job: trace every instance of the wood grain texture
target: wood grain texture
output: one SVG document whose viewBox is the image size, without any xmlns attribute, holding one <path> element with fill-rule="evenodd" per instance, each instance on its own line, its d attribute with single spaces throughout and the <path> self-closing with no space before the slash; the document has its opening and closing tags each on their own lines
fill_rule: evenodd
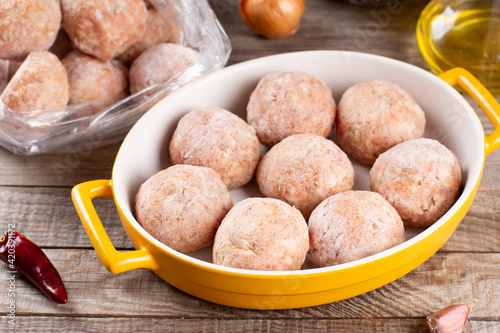
<svg viewBox="0 0 500 333">
<path fill-rule="evenodd" d="M 103 178 L 107 179 L 111 178 L 111 171 L 115 156 L 119 148 L 119 143 L 104 147 L 96 148 L 92 148 L 92 144 L 86 145 L 84 141 L 79 148 L 71 149 L 57 154 L 53 154 L 29 156 L 23 156 L 15 155 L 5 150 L 0 148 L 0 184 L 4 185 L 27 186 L 73 186 L 81 182 L 90 180 Z"/>
<path fill-rule="evenodd" d="M 22 157 L 0 149 L 0 230 L 6 230 L 9 223 L 42 247 L 59 271 L 68 290 L 69 302 L 65 305 L 54 304 L 23 277 L 16 275 L 16 326 L 11 331 L 7 315 L 9 276 L 6 265 L 0 265 L 0 331 L 13 332 L 322 332 L 426 332 L 425 316 L 452 303 L 467 302 L 475 298 L 479 301 L 472 311 L 466 332 L 500 332 L 500 153 L 500 149 L 487 156 L 478 193 L 469 211 L 452 236 L 438 252 L 415 270 L 386 286 L 350 299 L 330 304 L 307 308 L 273 311 L 246 310 L 222 306 L 201 300 L 176 289 L 148 270 L 137 270 L 114 275 L 106 270 L 93 249 L 73 206 L 70 196 L 71 187 L 81 182 L 97 179 L 109 179 L 119 143 L 97 149 L 85 140 L 76 149 L 63 151 L 59 154 Z M 355 6 L 344 0 L 307 0 L 301 27 L 295 35 L 286 38 L 271 40 L 256 36 L 243 22 L 238 11 L 238 0 L 208 0 L 233 44 L 229 65 L 259 57 L 287 52 L 311 50 L 345 50 L 372 53 L 401 60 L 429 70 L 418 49 L 415 33 L 417 18 L 429 0 L 409 0 L 396 2 L 392 8 Z M 114 247 L 124 251 L 132 249 L 132 244 L 122 227 L 111 199 L 100 198 L 93 201 Z M 464 96 L 476 112 L 487 134 L 495 129 L 484 113 L 470 97 Z"/>
<path fill-rule="evenodd" d="M 90 241 L 79 219 L 70 197 L 70 188 L 60 187 L 22 187 L 0 186 L 0 217 L 0 230 L 7 230 L 7 223 L 13 223 L 18 231 L 24 234 L 42 247 L 55 248 L 92 248 Z M 494 185 L 500 183 L 500 179 L 497 173 L 493 174 L 494 166 L 485 168 L 485 174 L 476 198 L 467 214 L 452 236 L 439 251 L 500 252 L 500 224 L 498 218 L 500 214 L 500 189 L 483 189 L 490 181 Z M 121 225 L 113 200 L 108 198 L 99 198 L 94 200 L 94 204 L 112 242 L 117 249 L 131 249 L 133 245 Z M 495 167 L 500 170 L 500 164 Z"/>
<path fill-rule="evenodd" d="M 344 1 L 335 0 L 307 1 L 306 8 L 300 29 L 293 35 L 279 40 L 269 40 L 255 35 L 248 27 L 244 25 L 238 11 L 238 2 L 229 0 L 211 0 L 210 2 L 217 13 L 220 21 L 231 39 L 233 50 L 230 59 L 230 63 L 240 62 L 248 59 L 256 54 L 262 56 L 280 53 L 307 50 L 346 50 L 372 53 L 403 60 L 423 66 L 427 66 L 420 55 L 416 42 L 415 31 L 415 25 L 421 11 L 427 2 L 423 0 L 401 1 L 390 9 L 356 6 Z M 390 41 L 390 43 L 381 43 L 381 41 Z"/>
<path fill-rule="evenodd" d="M 292 333 L 307 332 L 312 333 L 327 332 L 331 333 L 402 332 L 424 333 L 428 332 L 424 319 L 353 319 L 349 320 L 337 319 L 327 319 L 317 320 L 299 319 L 290 321 L 278 319 L 245 319 L 241 320 L 213 319 L 156 318 L 115 318 L 98 318 L 92 317 L 88 318 L 58 317 L 22 317 L 16 319 L 16 330 L 28 333 L 40 333 L 47 332 L 56 333 L 85 332 L 132 332 L 139 333 L 154 332 L 196 332 L 247 333 L 282 332 Z M 495 333 L 500 331 L 500 323 L 471 319 L 466 327 L 466 332 L 485 333 Z M 9 326 L 6 318 L 0 318 L 0 326 L 8 328 Z"/>
<path fill-rule="evenodd" d="M 478 302 L 470 318 L 489 318 L 499 322 L 500 306 L 500 254 L 483 253 L 458 253 L 436 254 L 412 272 L 385 286 L 357 297 L 334 303 L 307 308 L 273 311 L 263 311 L 239 309 L 222 306 L 193 297 L 171 286 L 150 271 L 141 269 L 114 275 L 110 273 L 103 267 L 94 251 L 78 249 L 46 249 L 46 253 L 60 273 L 68 292 L 69 300 L 67 304 L 61 305 L 53 303 L 21 276 L 16 275 L 16 314 L 24 315 L 101 316 L 106 313 L 115 316 L 123 316 L 189 318 L 220 318 L 235 319 L 240 318 L 305 319 L 416 318 L 422 318 L 450 304 L 467 302 L 477 298 Z M 0 290 L 7 290 L 9 281 L 3 278 L 0 282 Z M 5 277 L 7 270 L 6 265 L 1 265 L 0 274 Z M 6 308 L 0 308 L 0 315 L 6 314 Z"/>
<path fill-rule="evenodd" d="M 1 186 L 0 191 L 0 214 L 3 218 L 0 222 L 0 230 L 6 230 L 9 223 L 14 224 L 16 230 L 43 247 L 58 248 L 91 248 L 92 246 L 74 207 L 71 198 L 71 188 L 61 187 L 23 187 Z M 118 248 L 133 248 L 132 243 L 122 227 L 113 200 L 108 198 L 98 198 L 93 201 L 97 211 L 113 244 Z"/>
</svg>

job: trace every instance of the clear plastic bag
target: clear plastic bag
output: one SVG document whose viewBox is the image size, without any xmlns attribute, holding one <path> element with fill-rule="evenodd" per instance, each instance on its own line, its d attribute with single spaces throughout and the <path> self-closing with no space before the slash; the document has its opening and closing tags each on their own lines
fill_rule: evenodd
<svg viewBox="0 0 500 333">
<path fill-rule="evenodd" d="M 0 145 L 16 154 L 25 155 L 32 155 L 44 153 L 69 153 L 81 149 L 87 150 L 120 141 L 132 126 L 144 113 L 161 99 L 181 86 L 207 73 L 225 66 L 231 51 L 231 46 L 227 36 L 207 1 L 203 0 L 149 0 L 161 15 L 174 21 L 178 26 L 181 33 L 181 43 L 200 52 L 199 61 L 180 75 L 163 84 L 150 87 L 138 93 L 127 97 L 95 114 L 91 113 L 98 101 L 83 104 L 71 105 L 61 109 L 20 112 L 12 111 L 0 101 Z M 8 70 L 8 61 L 0 62 L 0 92 L 5 88 Z"/>
</svg>

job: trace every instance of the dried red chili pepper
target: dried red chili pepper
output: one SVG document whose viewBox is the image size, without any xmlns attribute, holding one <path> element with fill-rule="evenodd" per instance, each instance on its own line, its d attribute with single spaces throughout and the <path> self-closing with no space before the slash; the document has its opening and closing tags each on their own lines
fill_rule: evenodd
<svg viewBox="0 0 500 333">
<path fill-rule="evenodd" d="M 17 232 L 6 232 L 0 239 L 0 259 L 8 264 L 10 268 L 22 274 L 38 287 L 42 292 L 55 302 L 60 303 L 66 303 L 68 299 L 66 290 L 59 274 L 56 269 L 42 250 L 34 243 Z"/>
</svg>

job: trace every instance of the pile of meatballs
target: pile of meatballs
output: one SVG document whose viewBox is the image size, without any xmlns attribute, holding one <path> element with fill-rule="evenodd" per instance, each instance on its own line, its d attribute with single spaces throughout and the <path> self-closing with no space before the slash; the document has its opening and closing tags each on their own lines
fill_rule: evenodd
<svg viewBox="0 0 500 333">
<path fill-rule="evenodd" d="M 405 241 L 405 226 L 425 228 L 436 222 L 457 200 L 461 190 L 463 168 L 454 153 L 436 140 L 423 138 L 426 121 L 425 113 L 408 92 L 395 84 L 379 80 L 359 83 L 344 92 L 337 106 L 330 88 L 322 79 L 305 72 L 293 71 L 268 74 L 261 78 L 248 100 L 246 122 L 228 110 L 212 106 L 191 110 L 180 119 L 169 144 L 171 166 L 155 174 L 140 186 L 135 198 L 135 217 L 143 228 L 154 237 L 176 251 L 187 253 L 212 245 L 213 262 L 219 265 L 242 269 L 269 271 L 297 270 L 302 267 L 308 253 L 315 266 L 324 267 L 350 262 L 384 251 Z M 370 167 L 369 182 L 371 191 L 352 190 L 354 182 L 354 171 L 351 158 Z M 230 190 L 243 186 L 254 178 L 263 196 L 248 198 L 233 205 Z M 338 145 L 330 138 L 335 125 Z"/>
<path fill-rule="evenodd" d="M 88 0 L 13 0 L 0 2 L 0 62 L 9 60 L 8 82 L 0 97 L 4 105 L 16 112 L 66 108 L 67 105 L 90 103 L 90 114 L 96 113 L 132 94 L 154 85 L 163 83 L 180 74 L 198 61 L 198 52 L 180 44 L 180 30 L 176 24 L 162 15 L 148 2 L 141 0 L 102 1 Z"/>
</svg>

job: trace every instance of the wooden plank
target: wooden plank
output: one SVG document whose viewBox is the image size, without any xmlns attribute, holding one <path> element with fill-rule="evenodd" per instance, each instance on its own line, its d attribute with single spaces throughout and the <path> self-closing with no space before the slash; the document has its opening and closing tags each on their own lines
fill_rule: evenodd
<svg viewBox="0 0 500 333">
<path fill-rule="evenodd" d="M 405 276 L 381 288 L 350 299 L 335 303 L 308 308 L 272 311 L 247 310 L 227 307 L 207 302 L 186 294 L 173 287 L 148 270 L 137 270 L 115 275 L 108 272 L 102 265 L 94 251 L 77 249 L 45 249 L 46 253 L 59 271 L 68 291 L 69 299 L 68 304 L 60 305 L 53 303 L 22 277 L 16 275 L 15 301 L 17 314 L 24 316 L 28 315 L 97 316 L 181 317 L 188 318 L 246 318 L 303 319 L 414 318 L 423 317 L 450 304 L 478 299 L 479 303 L 475 306 L 471 318 L 492 318 L 499 321 L 500 308 L 500 253 L 437 253 L 416 269 Z M 0 291 L 4 303 L 8 302 L 7 291 L 10 282 L 4 277 L 0 282 Z M 7 276 L 7 265 L 0 265 L 0 276 Z M 0 308 L 0 316 L 5 315 L 7 308 Z"/>
<path fill-rule="evenodd" d="M 413 37 L 413 26 L 408 23 L 408 19 L 416 22 L 420 10 L 425 4 L 425 0 L 420 0 L 405 4 L 401 11 L 391 16 L 390 22 L 382 24 L 377 29 L 377 38 L 366 38 L 368 31 L 362 26 L 363 22 L 376 22 L 378 16 L 373 14 L 371 8 L 354 6 L 336 1 L 320 1 L 308 2 L 306 15 L 304 17 L 301 29 L 294 36 L 277 40 L 270 40 L 258 37 L 244 25 L 238 11 L 237 2 L 225 0 L 212 0 L 211 3 L 230 37 L 233 48 L 229 63 L 235 63 L 261 56 L 293 51 L 316 49 L 344 49 L 362 51 L 369 49 L 373 53 L 382 54 L 415 63 L 423 64 Z M 73 149 L 63 150 L 62 154 L 33 156 L 29 157 L 17 156 L 0 148 L 0 184 L 7 185 L 46 186 L 71 186 L 83 181 L 99 178 L 109 178 L 112 166 L 119 144 L 97 149 L 90 147 L 88 141 Z M 405 29 L 409 33 L 401 33 L 401 29 Z M 381 38 L 387 42 L 381 43 Z"/>
<path fill-rule="evenodd" d="M 110 177 L 113 163 L 120 144 L 94 149 L 84 142 L 75 151 L 65 150 L 62 154 L 25 157 L 14 155 L 0 148 L 0 228 L 4 231 L 9 223 L 14 223 L 17 229 L 42 246 L 61 273 L 71 299 L 65 306 L 52 303 L 24 278 L 16 275 L 16 332 L 159 332 L 325 332 L 425 332 L 425 316 L 449 304 L 478 299 L 466 331 L 475 332 L 500 332 L 500 225 L 497 221 L 500 209 L 500 150 L 486 157 L 484 172 L 476 199 L 466 216 L 450 239 L 437 254 L 409 274 L 379 289 L 341 302 L 308 308 L 277 311 L 259 311 L 230 308 L 201 300 L 177 290 L 148 270 L 139 270 L 113 275 L 104 268 L 93 249 L 73 207 L 69 193 L 72 186 L 83 181 Z M 233 51 L 229 60 L 231 64 L 267 55 L 293 51 L 326 49 L 360 51 L 391 57 L 428 69 L 416 44 L 415 23 L 428 0 L 415 0 L 403 2 L 391 12 L 384 8 L 355 6 L 345 1 L 308 1 L 300 30 L 293 36 L 277 40 L 270 40 L 258 37 L 244 25 L 238 11 L 237 0 L 209 0 L 231 40 Z M 131 243 L 120 224 L 113 202 L 108 199 L 97 199 L 96 204 L 99 214 L 114 245 L 121 250 L 131 249 Z M 6 265 L 0 264 L 0 331 L 9 331 L 7 312 L 9 277 Z M 477 113 L 486 133 L 491 133 L 493 127 L 484 113 L 470 98 L 465 96 Z"/>
<path fill-rule="evenodd" d="M 19 156 L 0 148 L 0 184 L 5 185 L 28 186 L 73 186 L 81 182 L 102 178 L 109 179 L 111 175 L 112 166 L 120 144 L 116 144 L 104 147 L 96 148 L 90 148 L 83 143 L 81 149 L 70 149 L 68 153 L 64 152 L 60 154 L 46 154 L 31 156 Z"/>
<path fill-rule="evenodd" d="M 425 66 L 416 43 L 415 26 L 421 10 L 426 5 L 426 1 L 419 0 L 408 2 L 400 2 L 400 6 L 396 6 L 391 9 L 356 6 L 340 1 L 311 1 L 306 4 L 306 11 L 301 23 L 301 27 L 296 34 L 279 40 L 269 40 L 258 37 L 247 27 L 243 23 L 237 8 L 237 2 L 223 1 L 211 1 L 216 12 L 233 45 L 233 51 L 229 60 L 230 64 L 240 62 L 256 56 L 262 56 L 294 51 L 322 49 L 359 51 L 388 56 L 420 65 Z"/>
<path fill-rule="evenodd" d="M 16 229 L 43 247 L 58 248 L 92 248 L 91 244 L 72 203 L 70 195 L 70 188 L 48 187 L 11 187 L 5 186 L 0 188 L 0 229 L 3 233 L 7 228 L 9 223 L 14 224 Z M 466 216 L 450 239 L 441 250 L 446 251 L 500 252 L 500 224 L 497 219 L 500 214 L 500 178 L 493 167 L 485 170 L 485 178 L 482 183 L 475 200 Z M 118 249 L 129 249 L 133 246 L 122 226 L 112 199 L 106 198 L 99 198 L 94 200 L 94 204 L 112 242 Z M 482 190 L 488 183 L 496 184 L 498 180 L 499 188 L 494 190 Z"/>
<path fill-rule="evenodd" d="M 120 143 L 95 149 L 82 150 L 71 153 L 29 156 L 21 156 L 13 154 L 0 148 L 0 184 L 18 186 L 63 186 L 70 187 L 82 182 L 101 178 L 110 179 L 113 164 L 120 145 Z M 486 158 L 484 181 L 491 188 L 500 189 L 500 176 L 496 171 L 500 162 L 500 151 L 495 151 Z M 492 131 L 493 127 L 483 112 L 477 111 L 486 133 Z"/>
<path fill-rule="evenodd" d="M 110 178 L 113 164 L 120 145 L 118 143 L 113 145 L 94 149 L 83 149 L 70 153 L 31 156 L 27 157 L 15 155 L 3 149 L 0 149 L 0 184 L 18 186 L 65 186 L 69 187 L 85 181 L 102 178 Z M 486 160 L 482 186 L 485 182 L 487 187 L 493 189 L 500 189 L 500 175 L 495 171 L 500 163 L 500 150 L 489 155 Z M 487 134 L 491 132 L 493 127 L 484 113 L 476 109 Z"/>
<path fill-rule="evenodd" d="M 6 232 L 9 224 L 13 224 L 16 230 L 43 247 L 62 248 L 93 248 L 74 207 L 70 194 L 71 188 L 47 187 L 0 187 L 0 229 L 0 233 Z M 97 211 L 106 230 L 114 245 L 118 248 L 133 248 L 132 243 L 121 225 L 113 200 L 108 198 L 98 198 L 93 201 Z"/>
<path fill-rule="evenodd" d="M 29 333 L 48 332 L 56 333 L 81 332 L 133 332 L 137 333 L 156 332 L 231 332 L 235 333 L 254 332 L 308 332 L 312 333 L 327 332 L 334 333 L 397 332 L 405 332 L 420 333 L 427 332 L 425 319 L 350 319 L 346 320 L 338 319 L 321 319 L 317 320 L 299 319 L 291 321 L 266 319 L 247 320 L 163 318 L 101 318 L 71 317 L 27 317 L 21 316 L 16 318 L 15 325 L 16 331 Z M 492 333 L 500 331 L 500 322 L 494 321 L 471 320 L 467 325 L 465 332 L 486 333 Z M 0 325 L 8 330 L 9 326 L 7 317 L 1 317 Z"/>
<path fill-rule="evenodd" d="M 257 37 L 243 22 L 239 14 L 237 2 L 226 0 L 212 0 L 211 4 L 230 38 L 233 48 L 229 61 L 231 64 L 267 55 L 293 51 L 325 49 L 349 50 L 374 53 L 402 60 L 427 69 L 416 42 L 414 28 L 421 10 L 427 4 L 428 0 L 418 0 L 402 2 L 391 10 L 386 9 L 351 5 L 346 1 L 308 1 L 306 10 L 301 27 L 295 35 L 283 39 L 273 40 Z M 89 142 L 83 142 L 79 147 L 64 150 L 62 154 L 33 156 L 29 157 L 17 156 L 0 148 L 0 184 L 5 185 L 38 186 L 72 186 L 83 181 L 100 178 L 109 178 L 114 159 L 120 144 L 95 149 L 89 146 Z M 484 115 L 479 111 L 486 129 L 490 130 L 491 126 Z"/>
<path fill-rule="evenodd" d="M 111 176 L 111 172 L 114 161 L 120 145 L 113 145 L 79 153 L 69 154 L 41 155 L 27 157 L 15 155 L 3 149 L 0 149 L 0 185 L 25 186 L 60 186 L 71 187 L 81 182 L 103 178 L 108 180 Z M 500 175 L 496 171 L 500 164 L 500 151 L 495 151 L 486 158 L 485 167 L 482 184 L 487 184 L 482 188 L 495 189 L 500 189 Z M 486 132 L 490 131 L 494 128 L 483 113 L 478 112 Z"/>
<path fill-rule="evenodd" d="M 500 252 L 500 224 L 498 218 L 500 215 L 500 193 L 495 190 L 486 191 L 479 190 L 474 201 L 468 212 L 453 234 L 439 251 L 459 251 L 482 252 Z"/>
</svg>

